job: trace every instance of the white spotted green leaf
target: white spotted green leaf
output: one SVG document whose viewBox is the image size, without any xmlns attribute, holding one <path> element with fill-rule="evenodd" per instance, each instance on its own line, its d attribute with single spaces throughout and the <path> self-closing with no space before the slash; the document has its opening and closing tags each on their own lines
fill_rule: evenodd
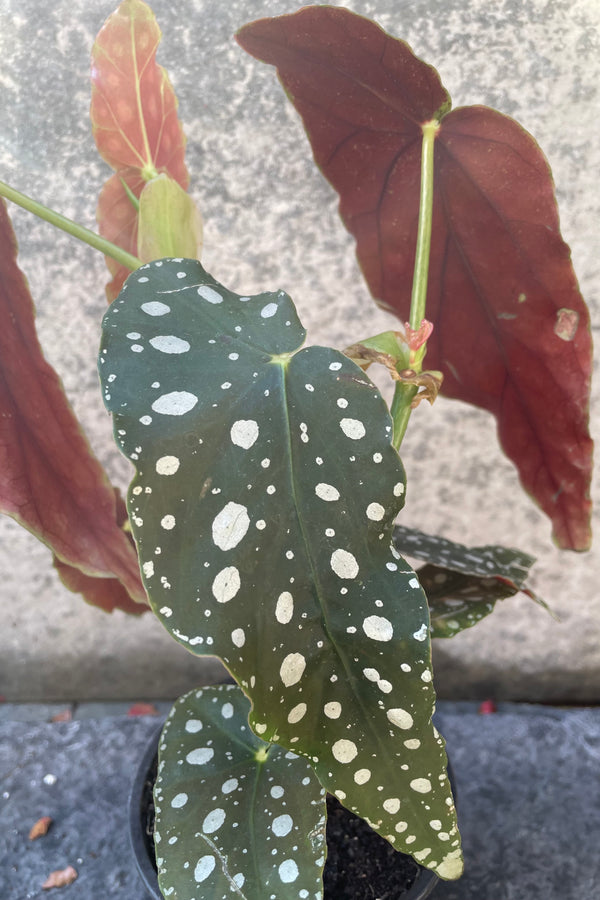
<svg viewBox="0 0 600 900">
<path fill-rule="evenodd" d="M 518 550 L 493 545 L 470 547 L 401 526 L 394 528 L 394 543 L 398 551 L 430 563 L 418 570 L 419 580 L 427 596 L 430 610 L 432 638 L 447 638 L 475 625 L 493 611 L 497 601 L 511 597 L 520 591 L 548 610 L 548 606 L 525 585 L 534 558 Z"/>
<path fill-rule="evenodd" d="M 446 878 L 457 878 L 463 868 L 443 741 L 431 724 L 434 706 L 427 602 L 414 572 L 391 546 L 392 524 L 403 503 L 406 475 L 391 442 L 392 419 L 376 387 L 354 362 L 331 348 L 302 346 L 305 335 L 290 298 L 281 292 L 242 297 L 223 288 L 194 260 L 158 260 L 134 272 L 105 316 L 100 369 L 106 405 L 113 415 L 116 441 L 137 469 L 127 497 L 131 524 L 152 609 L 170 633 L 193 653 L 219 655 L 252 702 L 250 722 L 257 734 L 310 759 L 323 785 L 392 842 Z"/>
<path fill-rule="evenodd" d="M 301 757 L 277 745 L 264 742 L 248 726 L 249 702 L 237 685 L 222 685 L 189 692 L 176 702 L 166 722 L 160 739 L 158 773 L 154 791 L 156 815 L 155 842 L 160 887 L 165 897 L 177 900 L 242 898 L 256 900 L 271 896 L 284 900 L 322 897 L 322 870 L 326 853 L 325 834 L 326 814 L 325 793 L 310 765 Z"/>
</svg>

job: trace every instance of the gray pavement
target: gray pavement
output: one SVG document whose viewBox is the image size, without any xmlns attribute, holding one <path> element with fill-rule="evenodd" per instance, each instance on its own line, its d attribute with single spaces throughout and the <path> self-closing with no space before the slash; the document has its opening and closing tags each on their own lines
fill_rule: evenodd
<svg viewBox="0 0 600 900">
<path fill-rule="evenodd" d="M 466 861 L 465 876 L 457 883 L 440 883 L 434 893 L 435 900 L 598 900 L 600 896 L 600 856 L 597 849 L 600 826 L 600 708 L 566 709 L 505 704 L 494 715 L 479 715 L 476 703 L 439 703 L 438 725 L 446 737 L 454 771 Z M 34 900 L 48 895 L 40 887 L 50 871 L 72 864 L 79 874 L 76 881 L 56 895 L 67 900 L 144 900 L 127 844 L 126 800 L 135 764 L 158 720 L 155 716 L 126 717 L 125 706 L 86 704 L 74 709 L 74 721 L 55 723 L 44 721 L 57 711 L 52 707 L 5 707 L 0 727 L 0 897 L 4 900 Z M 30 843 L 27 836 L 31 826 L 41 815 L 51 815 L 55 822 L 46 836 Z"/>
</svg>

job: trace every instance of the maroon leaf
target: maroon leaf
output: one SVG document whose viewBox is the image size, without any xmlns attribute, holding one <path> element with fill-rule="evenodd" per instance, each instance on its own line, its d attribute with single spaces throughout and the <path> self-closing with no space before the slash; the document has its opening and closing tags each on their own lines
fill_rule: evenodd
<svg viewBox="0 0 600 900">
<path fill-rule="evenodd" d="M 238 35 L 239 43 L 251 54 L 278 67 L 279 78 L 304 121 L 317 163 L 340 194 L 340 214 L 357 242 L 357 255 L 374 298 L 405 321 L 409 312 L 419 202 L 421 125 L 435 118 L 441 121 L 435 148 L 435 185 L 431 261 L 427 316 L 435 325 L 428 347 L 427 367 L 444 372 L 444 394 L 480 406 L 497 416 L 501 446 L 517 466 L 522 483 L 552 520 L 555 540 L 563 548 L 586 549 L 590 542 L 590 483 L 592 446 L 587 427 L 591 365 L 590 320 L 571 265 L 569 249 L 561 237 L 550 169 L 534 139 L 512 120 L 486 107 L 461 108 L 449 113 L 450 100 L 435 70 L 416 58 L 405 43 L 392 38 L 374 23 L 341 8 L 308 7 L 295 14 L 250 23 Z"/>
<path fill-rule="evenodd" d="M 34 309 L 25 278 L 16 263 L 17 245 L 4 202 L 0 201 L 0 342 L 0 510 L 13 517 L 50 547 L 61 561 L 98 580 L 118 578 L 129 597 L 126 605 L 130 607 L 133 599 L 145 604 L 146 597 L 140 578 L 137 557 L 129 538 L 117 522 L 114 492 L 101 465 L 93 455 L 68 402 L 57 374 L 43 357 L 36 334 Z"/>
</svg>

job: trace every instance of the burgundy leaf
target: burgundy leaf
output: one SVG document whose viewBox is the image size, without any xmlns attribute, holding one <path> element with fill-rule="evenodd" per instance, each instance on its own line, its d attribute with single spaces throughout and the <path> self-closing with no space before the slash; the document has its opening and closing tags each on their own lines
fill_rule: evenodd
<svg viewBox="0 0 600 900">
<path fill-rule="evenodd" d="M 0 510 L 10 515 L 49 546 L 61 561 L 97 579 L 118 578 L 131 599 L 145 604 L 146 597 L 140 578 L 137 556 L 129 538 L 118 524 L 114 492 L 101 465 L 92 453 L 65 395 L 58 375 L 43 357 L 36 334 L 34 307 L 25 278 L 16 263 L 17 247 L 5 204 L 0 201 L 0 310 Z"/>
<path fill-rule="evenodd" d="M 238 35 L 239 43 L 254 56 L 277 66 L 280 80 L 304 121 L 316 161 L 340 195 L 340 214 L 357 242 L 357 255 L 374 299 L 406 321 L 409 311 L 418 217 L 422 125 L 435 118 L 441 122 L 435 149 L 435 185 L 431 261 L 427 316 L 435 325 L 428 347 L 427 367 L 444 372 L 444 394 L 485 408 L 497 417 L 501 445 L 518 469 L 522 484 L 552 520 L 555 540 L 563 548 L 586 549 L 590 542 L 590 483 L 592 450 L 588 429 L 591 347 L 588 311 L 579 292 L 568 249 L 561 236 L 551 174 L 545 158 L 531 136 L 510 118 L 485 107 L 462 108 L 449 113 L 450 100 L 434 69 L 417 59 L 405 43 L 392 38 L 374 23 L 341 8 L 308 7 L 295 14 L 250 23 Z"/>
</svg>

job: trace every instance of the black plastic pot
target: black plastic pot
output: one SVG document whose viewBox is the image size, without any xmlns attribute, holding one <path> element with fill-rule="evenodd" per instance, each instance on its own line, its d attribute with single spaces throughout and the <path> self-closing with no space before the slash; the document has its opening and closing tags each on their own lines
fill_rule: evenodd
<svg viewBox="0 0 600 900">
<path fill-rule="evenodd" d="M 328 866 L 334 856 L 339 860 L 343 859 L 343 847 L 347 841 L 365 850 L 366 864 L 362 867 L 360 879 L 354 874 L 348 877 L 353 888 L 336 883 L 334 888 L 327 889 L 328 870 L 326 870 L 324 900 L 358 900 L 360 888 L 355 893 L 351 892 L 360 880 L 373 886 L 378 873 L 385 871 L 387 886 L 382 893 L 386 900 L 423 900 L 431 894 L 439 880 L 434 873 L 416 864 L 411 857 L 393 851 L 387 841 L 372 832 L 365 823 L 335 802 L 334 815 L 329 814 L 327 836 L 329 849 Z M 130 839 L 138 871 L 149 897 L 153 900 L 164 900 L 159 888 L 154 858 L 154 847 L 152 835 L 153 819 L 152 791 L 157 769 L 157 750 L 161 728 L 159 727 L 149 742 L 140 763 L 133 783 L 129 800 Z M 342 828 L 343 837 L 340 848 L 332 846 L 330 823 L 342 815 L 346 816 Z M 335 884 L 336 872 L 328 874 Z M 369 843 L 368 851 L 364 847 L 365 837 Z M 410 886 L 406 888 L 408 874 Z"/>
</svg>

